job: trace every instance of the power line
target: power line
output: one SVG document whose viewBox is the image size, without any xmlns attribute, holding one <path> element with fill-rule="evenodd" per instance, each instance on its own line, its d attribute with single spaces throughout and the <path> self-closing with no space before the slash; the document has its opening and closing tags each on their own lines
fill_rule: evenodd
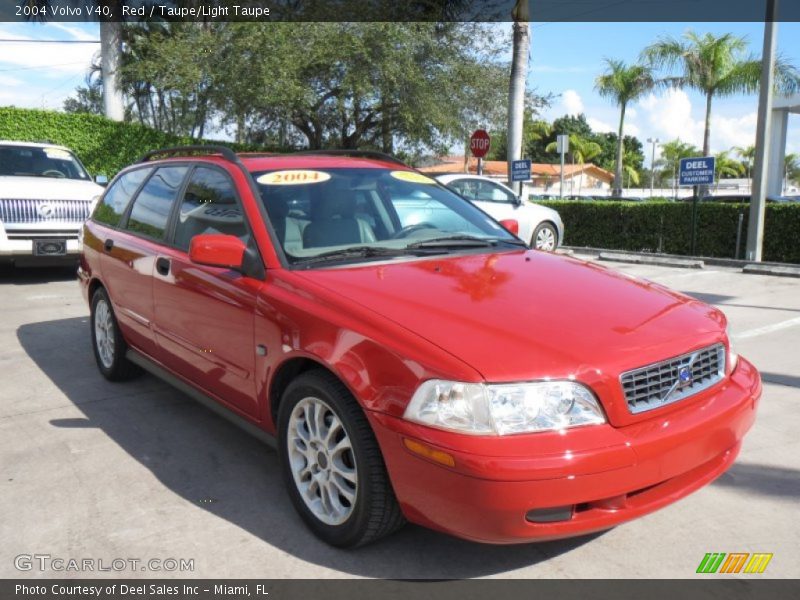
<svg viewBox="0 0 800 600">
<path fill-rule="evenodd" d="M 49 40 L 27 39 L 4 39 L 0 39 L 0 42 L 13 43 L 48 43 L 71 44 L 99 44 L 100 40 Z"/>
<path fill-rule="evenodd" d="M 6 69 L 0 69 L 0 72 L 9 72 L 22 71 L 44 69 L 51 69 L 55 67 L 68 66 L 76 65 L 81 64 L 89 64 L 83 60 L 78 62 L 65 63 L 57 64 L 47 65 L 28 67 L 22 67 Z"/>
</svg>

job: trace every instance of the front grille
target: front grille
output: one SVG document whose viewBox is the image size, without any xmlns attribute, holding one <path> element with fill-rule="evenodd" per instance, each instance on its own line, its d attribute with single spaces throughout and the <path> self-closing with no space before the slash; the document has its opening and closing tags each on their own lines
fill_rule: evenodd
<svg viewBox="0 0 800 600">
<path fill-rule="evenodd" d="M 90 203 L 85 201 L 77 200 L 47 200 L 25 199 L 0 199 L 0 220 L 4 223 L 29 223 L 56 222 L 83 222 L 88 218 Z"/>
<path fill-rule="evenodd" d="M 623 373 L 620 378 L 626 400 L 631 413 L 637 413 L 657 408 L 686 398 L 710 387 L 722 379 L 725 372 L 725 350 L 723 344 L 716 344 L 700 350 Z"/>
</svg>

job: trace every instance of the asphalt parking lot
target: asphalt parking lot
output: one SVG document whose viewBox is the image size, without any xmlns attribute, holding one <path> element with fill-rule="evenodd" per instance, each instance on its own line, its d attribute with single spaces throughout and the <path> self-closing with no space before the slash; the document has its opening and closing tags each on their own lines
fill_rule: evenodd
<svg viewBox="0 0 800 600">
<path fill-rule="evenodd" d="M 350 552 L 328 548 L 309 533 L 294 512 L 280 482 L 276 453 L 203 407 L 149 375 L 125 385 L 106 382 L 97 372 L 89 343 L 88 312 L 71 272 L 62 270 L 2 271 L 0 284 L 4 317 L 0 323 L 0 464 L 0 577 L 46 576 L 330 578 L 352 577 L 417 578 L 521 577 L 691 578 L 706 552 L 767 552 L 775 554 L 763 577 L 800 578 L 800 284 L 800 279 L 743 274 L 738 270 L 711 266 L 702 271 L 610 263 L 610 267 L 659 282 L 721 307 L 731 320 L 736 349 L 761 369 L 765 385 L 759 416 L 734 467 L 716 482 L 666 509 L 599 535 L 564 541 L 508 547 L 475 545 L 410 525 L 378 544 Z M 35 554 L 61 558 L 103 560 L 107 566 L 113 559 L 194 559 L 193 572 L 145 572 L 139 567 L 97 574 L 16 569 L 15 556 Z"/>
</svg>

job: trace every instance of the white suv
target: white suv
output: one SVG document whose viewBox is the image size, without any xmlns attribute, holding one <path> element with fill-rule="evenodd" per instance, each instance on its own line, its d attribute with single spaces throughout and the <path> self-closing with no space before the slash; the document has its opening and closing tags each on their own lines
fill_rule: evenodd
<svg viewBox="0 0 800 600">
<path fill-rule="evenodd" d="M 498 221 L 509 219 L 517 220 L 519 226 L 518 237 L 535 249 L 551 251 L 556 249 L 563 240 L 564 232 L 563 223 L 557 211 L 540 205 L 522 201 L 512 190 L 498 182 L 487 177 L 468 174 L 445 174 L 434 176 L 438 181 L 473 203 Z"/>
<path fill-rule="evenodd" d="M 51 264 L 56 261 L 76 260 L 80 251 L 78 237 L 83 223 L 90 213 L 91 206 L 104 189 L 92 181 L 85 168 L 70 150 L 64 147 L 47 144 L 6 141 L 0 141 L 0 262 L 22 265 Z"/>
</svg>

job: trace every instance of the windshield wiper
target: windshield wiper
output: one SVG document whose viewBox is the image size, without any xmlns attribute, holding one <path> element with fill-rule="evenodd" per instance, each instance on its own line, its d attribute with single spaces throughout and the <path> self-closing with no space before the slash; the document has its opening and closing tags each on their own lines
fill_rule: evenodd
<svg viewBox="0 0 800 600">
<path fill-rule="evenodd" d="M 297 264 L 308 265 L 353 258 L 393 257 L 411 255 L 417 256 L 430 254 L 427 252 L 414 252 L 413 249 L 403 248 L 390 248 L 370 246 L 354 246 L 336 250 L 329 251 L 307 258 L 301 259 Z"/>
<path fill-rule="evenodd" d="M 510 239 L 490 238 L 484 238 L 468 235 L 451 235 L 453 236 L 440 237 L 423 240 L 409 244 L 406 248 L 413 249 L 442 248 L 462 248 L 485 247 L 493 247 L 501 243 L 524 246 L 526 245 L 523 241 L 515 238 Z"/>
</svg>

